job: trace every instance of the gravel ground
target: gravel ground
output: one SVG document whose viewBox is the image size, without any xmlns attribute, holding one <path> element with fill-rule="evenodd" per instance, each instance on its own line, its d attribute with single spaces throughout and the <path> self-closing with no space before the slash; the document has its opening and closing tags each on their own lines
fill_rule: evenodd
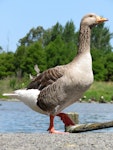
<svg viewBox="0 0 113 150">
<path fill-rule="evenodd" d="M 76 133 L 63 134 L 63 135 L 43 133 L 27 134 L 22 133 L 10 134 L 0 134 L 0 150 L 113 150 L 113 133 L 94 133 L 88 132 L 90 133 L 80 133 L 74 134 Z"/>
</svg>

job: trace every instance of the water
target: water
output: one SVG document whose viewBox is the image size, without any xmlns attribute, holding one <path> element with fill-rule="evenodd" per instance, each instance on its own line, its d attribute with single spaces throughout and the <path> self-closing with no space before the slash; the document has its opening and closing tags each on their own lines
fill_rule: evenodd
<svg viewBox="0 0 113 150">
<path fill-rule="evenodd" d="M 47 132 L 47 129 L 49 125 L 49 117 L 45 115 L 43 115 L 33 111 L 21 102 L 14 102 L 0 101 L 0 133 L 42 133 Z M 79 115 L 79 122 L 82 123 L 90 123 L 99 122 L 112 121 L 113 119 L 113 104 L 106 104 L 88 103 L 75 103 L 75 104 L 71 106 L 64 110 L 64 112 L 77 112 Z M 57 117 L 55 119 L 55 127 L 57 130 L 64 131 L 64 126 L 61 120 Z M 108 129 L 97 130 L 92 132 L 113 132 L 113 128 L 106 128 Z"/>
</svg>

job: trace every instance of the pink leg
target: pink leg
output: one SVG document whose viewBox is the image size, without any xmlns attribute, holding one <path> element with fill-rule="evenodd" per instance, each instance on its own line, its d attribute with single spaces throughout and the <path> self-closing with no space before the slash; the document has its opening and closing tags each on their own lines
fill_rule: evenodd
<svg viewBox="0 0 113 150">
<path fill-rule="evenodd" d="M 56 115 L 59 116 L 65 125 L 65 126 L 74 125 L 76 125 L 74 123 L 67 114 L 63 113 L 60 113 Z"/>
<path fill-rule="evenodd" d="M 67 132 L 63 132 L 57 131 L 54 129 L 54 118 L 55 116 L 50 115 L 50 124 L 48 129 L 49 133 L 61 134 L 65 134 Z"/>
</svg>

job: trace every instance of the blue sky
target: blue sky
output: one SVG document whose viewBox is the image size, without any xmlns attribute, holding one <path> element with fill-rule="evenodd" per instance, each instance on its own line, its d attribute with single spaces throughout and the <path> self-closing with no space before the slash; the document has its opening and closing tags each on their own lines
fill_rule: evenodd
<svg viewBox="0 0 113 150">
<path fill-rule="evenodd" d="M 77 0 L 79 1 L 73 0 L 0 0 L 0 31 L 1 29 L 0 36 L 0 47 L 1 45 L 4 50 L 14 51 L 16 50 L 19 39 L 25 36 L 29 31 L 32 27 L 42 26 L 46 29 L 51 27 L 56 24 L 57 21 L 63 25 L 68 21 L 73 20 L 75 25 L 78 31 L 81 18 L 86 14 L 92 12 L 105 17 L 109 19 L 109 21 L 104 25 L 110 29 L 110 32 L 113 32 L 113 12 L 112 14 L 113 8 L 113 0 Z M 113 47 L 113 40 L 111 40 L 112 45 Z"/>
</svg>

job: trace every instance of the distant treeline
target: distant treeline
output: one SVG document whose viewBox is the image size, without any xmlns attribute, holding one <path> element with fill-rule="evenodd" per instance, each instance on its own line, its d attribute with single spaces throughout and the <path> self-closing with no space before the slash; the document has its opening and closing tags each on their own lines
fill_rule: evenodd
<svg viewBox="0 0 113 150">
<path fill-rule="evenodd" d="M 21 78 L 30 75 L 28 74 L 36 75 L 36 72 L 34 70 L 34 65 L 38 63 L 39 69 L 40 67 L 41 72 L 48 68 L 53 67 L 57 65 L 60 65 L 65 64 L 69 62 L 74 58 L 76 54 L 79 42 L 78 38 L 79 32 L 78 30 L 77 32 L 74 24 L 73 21 L 69 21 L 63 26 L 57 22 L 54 26 L 50 28 L 45 30 L 42 26 L 38 26 L 37 28 L 32 28 L 24 37 L 20 39 L 16 50 L 15 52 L 7 52 L 0 47 L 0 79 L 2 79 L 8 76 L 17 76 Z M 93 62 L 93 68 L 95 79 L 95 80 L 106 81 L 113 81 L 113 56 L 112 47 L 110 43 L 110 41 L 113 37 L 113 33 L 110 33 L 109 29 L 102 24 L 100 24 L 92 30 L 91 43 L 91 50 Z"/>
</svg>

